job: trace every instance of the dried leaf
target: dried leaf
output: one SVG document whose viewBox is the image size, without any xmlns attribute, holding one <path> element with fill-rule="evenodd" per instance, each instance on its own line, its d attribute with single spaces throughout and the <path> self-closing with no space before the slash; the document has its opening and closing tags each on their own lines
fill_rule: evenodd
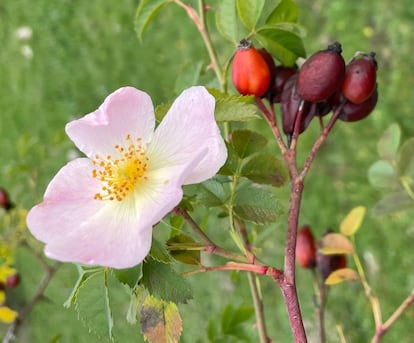
<svg viewBox="0 0 414 343">
<path fill-rule="evenodd" d="M 348 281 L 355 281 L 359 279 L 359 277 L 358 273 L 354 270 L 350 268 L 343 268 L 341 269 L 335 270 L 335 271 L 331 273 L 325 281 L 326 286 L 327 285 L 333 285 Z"/>
<path fill-rule="evenodd" d="M 319 247 L 318 251 L 323 254 L 327 255 L 348 254 L 353 252 L 353 244 L 343 235 L 339 233 L 330 233 L 324 236 L 323 236 L 319 243 Z"/>
</svg>

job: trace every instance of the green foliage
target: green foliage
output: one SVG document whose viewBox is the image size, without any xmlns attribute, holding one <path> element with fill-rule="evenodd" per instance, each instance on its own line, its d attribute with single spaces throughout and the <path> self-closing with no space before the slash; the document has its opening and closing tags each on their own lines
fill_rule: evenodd
<svg viewBox="0 0 414 343">
<path fill-rule="evenodd" d="M 250 320 L 254 313 L 253 308 L 244 306 L 234 307 L 229 304 L 223 310 L 220 323 L 214 319 L 209 320 L 207 335 L 209 342 L 220 343 L 252 342 L 250 335 L 247 331 L 247 322 Z"/>
<path fill-rule="evenodd" d="M 185 264 L 196 265 L 200 265 L 201 255 L 199 250 L 202 246 L 194 241 L 190 236 L 183 234 L 178 234 L 180 235 L 175 235 L 170 238 L 167 242 L 171 256 L 178 261 Z"/>
<path fill-rule="evenodd" d="M 237 188 L 236 194 L 233 207 L 234 213 L 241 219 L 261 225 L 269 224 L 275 221 L 282 214 L 281 206 L 274 194 L 272 188 L 261 185 L 254 184 L 246 181 Z"/>
<path fill-rule="evenodd" d="M 140 264 L 132 268 L 124 269 L 114 269 L 113 272 L 118 281 L 126 285 L 131 289 L 133 289 L 136 285 L 138 281 L 142 278 L 142 264 Z"/>
<path fill-rule="evenodd" d="M 216 14 L 216 23 L 217 29 L 222 36 L 227 39 L 234 44 L 237 44 L 240 39 L 240 35 L 238 27 L 236 7 L 236 0 L 222 0 L 219 5 Z"/>
<path fill-rule="evenodd" d="M 253 31 L 261 15 L 264 6 L 265 0 L 237 0 L 236 3 L 239 16 L 241 21 L 245 27 L 249 30 Z"/>
<path fill-rule="evenodd" d="M 374 206 L 374 212 L 378 215 L 384 215 L 405 210 L 411 209 L 414 202 L 414 137 L 410 137 L 400 147 L 401 128 L 396 124 L 392 124 L 382 135 L 377 144 L 378 153 L 381 159 L 373 163 L 368 171 L 368 178 L 371 184 L 380 190 L 384 193 L 383 198 Z"/>
<path fill-rule="evenodd" d="M 181 303 L 185 303 L 192 298 L 192 292 L 190 286 L 186 280 L 172 269 L 170 265 L 158 262 L 150 257 L 149 256 L 143 264 L 143 276 L 140 282 L 140 284 L 146 288 L 150 294 L 167 302 Z"/>
<path fill-rule="evenodd" d="M 266 184 L 271 185 L 275 187 L 281 187 L 287 182 L 288 178 L 288 172 L 284 163 L 275 156 L 267 153 L 257 154 L 247 161 L 243 166 L 241 170 L 241 175 L 247 178 L 256 183 L 262 184 Z"/>
<path fill-rule="evenodd" d="M 144 33 L 156 15 L 161 9 L 161 8 L 172 0 L 141 0 L 138 5 L 135 17 L 135 29 L 140 40 L 142 40 Z"/>
<path fill-rule="evenodd" d="M 263 149 L 267 143 L 267 139 L 263 135 L 253 132 L 249 130 L 234 130 L 231 135 L 231 143 L 234 151 L 235 151 L 239 158 L 243 159 Z"/>
</svg>

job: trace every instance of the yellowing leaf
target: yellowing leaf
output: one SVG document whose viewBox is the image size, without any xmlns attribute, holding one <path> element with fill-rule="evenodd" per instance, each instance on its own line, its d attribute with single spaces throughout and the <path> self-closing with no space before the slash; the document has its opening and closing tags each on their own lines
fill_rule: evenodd
<svg viewBox="0 0 414 343">
<path fill-rule="evenodd" d="M 351 242 L 347 238 L 341 234 L 337 233 L 330 233 L 322 237 L 318 251 L 323 254 L 327 255 L 348 254 L 353 252 L 353 246 Z"/>
<path fill-rule="evenodd" d="M 141 310 L 141 317 L 140 321 L 141 325 L 141 329 L 145 339 L 152 343 L 178 343 L 182 330 L 182 321 L 177 307 L 175 303 L 161 300 L 150 295 L 146 297 Z"/>
<path fill-rule="evenodd" d="M 0 322 L 2 322 L 8 324 L 12 323 L 14 321 L 18 314 L 17 312 L 13 310 L 6 306 L 1 306 L 0 309 Z"/>
<path fill-rule="evenodd" d="M 327 285 L 333 285 L 341 283 L 347 281 L 355 281 L 359 279 L 359 277 L 358 273 L 354 270 L 350 268 L 343 268 L 341 269 L 335 270 L 335 271 L 331 273 L 325 281 L 326 286 Z"/>
<path fill-rule="evenodd" d="M 361 224 L 366 212 L 366 208 L 363 206 L 359 206 L 354 208 L 353 208 L 350 212 L 342 221 L 340 225 L 340 229 L 341 233 L 347 236 L 351 236 L 355 234 L 359 228 Z"/>
</svg>

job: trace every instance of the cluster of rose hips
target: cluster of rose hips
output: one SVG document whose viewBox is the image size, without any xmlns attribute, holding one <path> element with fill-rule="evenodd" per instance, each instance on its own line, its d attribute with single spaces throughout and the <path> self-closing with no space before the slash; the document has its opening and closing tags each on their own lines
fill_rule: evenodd
<svg viewBox="0 0 414 343">
<path fill-rule="evenodd" d="M 303 226 L 298 232 L 296 246 L 296 260 L 303 268 L 312 269 L 317 268 L 320 275 L 323 280 L 326 280 L 331 273 L 338 269 L 345 268 L 347 263 L 346 259 L 346 255 L 342 254 L 332 255 L 325 255 L 317 251 L 315 240 L 311 230 L 309 226 Z M 332 230 L 327 230 L 325 234 L 332 232 Z"/>
<path fill-rule="evenodd" d="M 359 53 L 346 65 L 342 55 L 341 45 L 337 42 L 329 46 L 326 50 L 318 51 L 307 59 L 300 69 L 280 66 L 276 66 L 272 56 L 264 49 L 255 49 L 251 42 L 243 39 L 238 46 L 234 56 L 232 70 L 232 78 L 235 87 L 240 94 L 266 98 L 272 103 L 280 103 L 282 116 L 283 131 L 289 137 L 293 134 L 296 120 L 299 120 L 299 134 L 305 130 L 313 117 L 317 116 L 321 117 L 331 112 L 339 111 L 339 119 L 349 122 L 361 120 L 370 114 L 376 105 L 378 96 L 376 77 L 377 63 L 375 59 L 375 53 Z"/>
</svg>

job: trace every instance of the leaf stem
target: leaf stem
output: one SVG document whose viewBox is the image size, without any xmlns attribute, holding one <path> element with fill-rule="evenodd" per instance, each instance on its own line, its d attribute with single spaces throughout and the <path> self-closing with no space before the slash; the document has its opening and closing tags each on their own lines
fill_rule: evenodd
<svg viewBox="0 0 414 343">
<path fill-rule="evenodd" d="M 220 86 L 220 90 L 224 92 L 226 80 L 224 79 L 223 75 L 216 51 L 212 42 L 211 39 L 206 22 L 205 14 L 206 8 L 203 0 L 198 1 L 199 10 L 199 14 L 189 5 L 184 4 L 181 0 L 174 0 L 175 3 L 186 11 L 189 17 L 194 23 L 200 33 L 208 52 L 209 56 L 211 60 L 212 66 L 215 73 Z"/>
</svg>

